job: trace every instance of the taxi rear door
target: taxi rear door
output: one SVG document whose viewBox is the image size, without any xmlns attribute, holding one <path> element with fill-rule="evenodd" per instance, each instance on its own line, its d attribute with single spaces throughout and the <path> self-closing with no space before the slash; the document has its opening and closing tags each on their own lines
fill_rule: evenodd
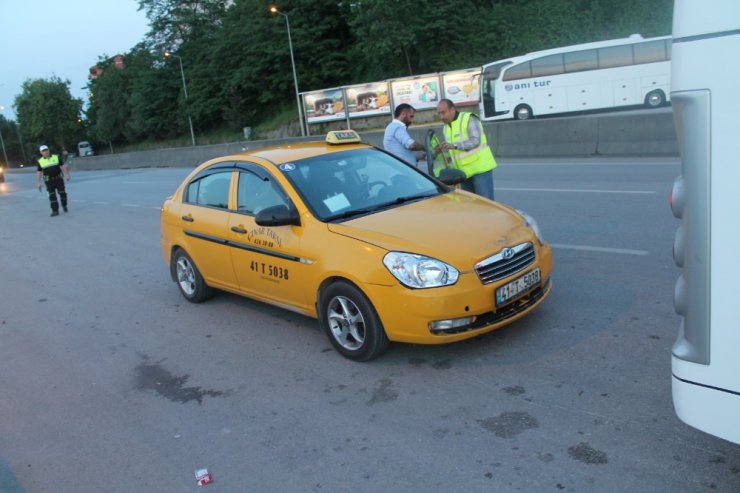
<svg viewBox="0 0 740 493">
<path fill-rule="evenodd" d="M 193 260 L 208 284 L 215 287 L 237 288 L 238 283 L 232 267 L 226 235 L 229 218 L 229 198 L 233 164 L 224 167 L 218 166 L 208 169 L 196 176 L 186 187 L 180 212 L 180 223 L 184 237 L 186 251 Z"/>
</svg>

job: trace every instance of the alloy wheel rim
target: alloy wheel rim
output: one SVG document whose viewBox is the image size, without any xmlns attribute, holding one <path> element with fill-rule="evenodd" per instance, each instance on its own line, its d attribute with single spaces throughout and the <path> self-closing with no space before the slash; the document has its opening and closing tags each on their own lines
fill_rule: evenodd
<svg viewBox="0 0 740 493">
<path fill-rule="evenodd" d="M 357 350 L 361 348 L 365 340 L 365 322 L 361 312 L 355 303 L 347 297 L 337 296 L 330 301 L 327 310 L 327 316 L 329 327 L 334 338 L 342 347 L 348 350 Z"/>
<path fill-rule="evenodd" d="M 189 296 L 195 293 L 195 273 L 192 265 L 186 258 L 180 258 L 177 262 L 177 274 L 178 282 L 183 291 Z"/>
</svg>

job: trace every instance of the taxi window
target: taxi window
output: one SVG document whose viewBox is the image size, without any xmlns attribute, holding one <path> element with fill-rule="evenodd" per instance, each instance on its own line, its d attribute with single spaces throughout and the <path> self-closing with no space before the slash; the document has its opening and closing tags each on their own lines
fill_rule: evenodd
<svg viewBox="0 0 740 493">
<path fill-rule="evenodd" d="M 237 211 L 243 213 L 255 215 L 263 209 L 278 205 L 288 205 L 288 203 L 272 180 L 268 178 L 264 179 L 249 171 L 240 171 L 239 176 L 237 198 Z"/>
<path fill-rule="evenodd" d="M 312 212 L 320 220 L 326 221 L 342 218 L 351 217 L 354 212 L 368 213 L 401 204 L 413 198 L 428 197 L 442 192 L 437 183 L 417 169 L 384 152 L 374 149 L 357 149 L 340 152 L 331 153 L 290 163 L 281 167 L 284 174 Z"/>
<path fill-rule="evenodd" d="M 188 187 L 185 201 L 192 204 L 210 207 L 222 208 L 224 209 L 228 208 L 229 188 L 231 176 L 230 170 L 218 173 L 212 174 L 197 179 L 190 183 Z"/>
</svg>

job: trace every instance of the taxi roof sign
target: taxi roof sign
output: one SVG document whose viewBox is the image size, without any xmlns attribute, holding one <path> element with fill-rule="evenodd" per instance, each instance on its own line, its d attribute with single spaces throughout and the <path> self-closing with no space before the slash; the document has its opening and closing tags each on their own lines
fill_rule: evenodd
<svg viewBox="0 0 740 493">
<path fill-rule="evenodd" d="M 329 131 L 326 136 L 326 142 L 333 145 L 341 144 L 360 143 L 361 139 L 359 135 L 356 131 L 349 129 L 345 130 Z"/>
</svg>

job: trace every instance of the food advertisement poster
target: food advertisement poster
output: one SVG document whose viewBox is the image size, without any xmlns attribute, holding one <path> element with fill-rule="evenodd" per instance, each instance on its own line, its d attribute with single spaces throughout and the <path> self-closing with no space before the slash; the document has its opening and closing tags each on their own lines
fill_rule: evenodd
<svg viewBox="0 0 740 493">
<path fill-rule="evenodd" d="M 471 104 L 479 102 L 479 84 L 480 70 L 471 70 L 444 74 L 443 78 L 445 98 L 450 100 L 456 104 Z"/>
<path fill-rule="evenodd" d="M 406 103 L 411 105 L 417 110 L 435 108 L 440 99 L 440 80 L 438 75 L 408 79 L 396 80 L 391 83 L 394 105 L 397 106 L 402 103 Z"/>
<path fill-rule="evenodd" d="M 350 86 L 345 89 L 350 118 L 371 116 L 391 113 L 388 85 L 386 82 L 379 82 L 360 85 Z"/>
<path fill-rule="evenodd" d="M 328 90 L 303 93 L 304 109 L 305 118 L 308 123 L 315 123 L 345 119 L 345 112 L 342 93 L 342 89 L 330 89 Z"/>
</svg>

